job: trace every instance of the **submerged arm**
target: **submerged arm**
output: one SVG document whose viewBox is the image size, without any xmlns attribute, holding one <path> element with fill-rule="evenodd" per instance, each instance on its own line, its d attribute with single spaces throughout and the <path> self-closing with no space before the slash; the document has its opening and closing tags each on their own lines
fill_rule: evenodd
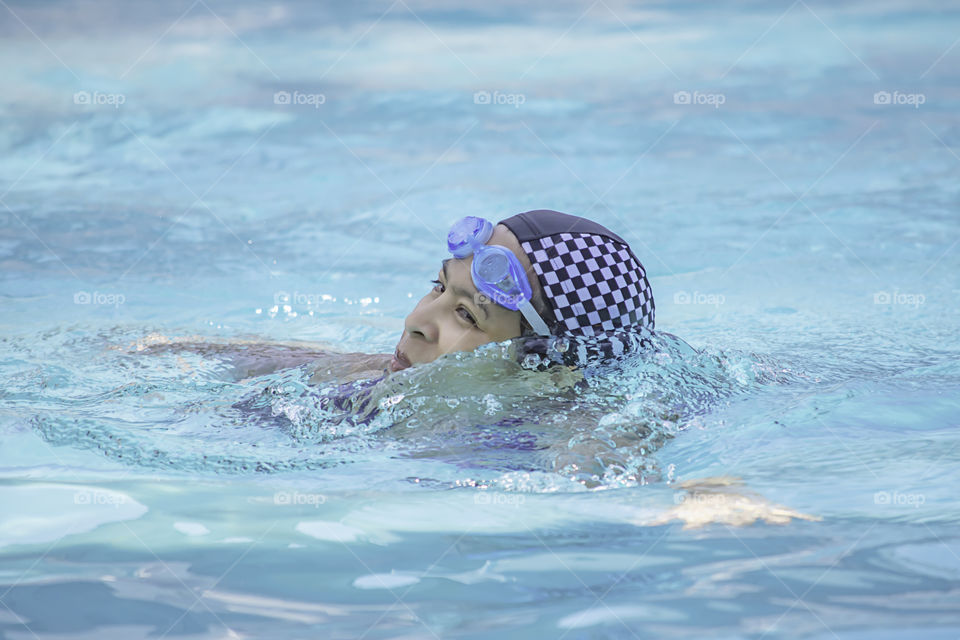
<svg viewBox="0 0 960 640">
<path fill-rule="evenodd" d="M 381 375 L 391 359 L 389 354 L 343 353 L 331 350 L 328 346 L 318 343 L 286 343 L 245 340 L 212 341 L 200 336 L 170 338 L 154 334 L 136 344 L 136 351 L 152 354 L 189 352 L 217 359 L 231 366 L 237 380 L 265 375 L 280 369 L 296 367 L 306 364 L 316 365 L 309 384 L 317 384 L 329 380 L 348 381 Z"/>
</svg>

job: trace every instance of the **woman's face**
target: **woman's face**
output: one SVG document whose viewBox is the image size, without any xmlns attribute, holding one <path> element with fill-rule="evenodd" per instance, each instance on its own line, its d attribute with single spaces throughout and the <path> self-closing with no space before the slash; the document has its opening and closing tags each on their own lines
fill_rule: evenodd
<svg viewBox="0 0 960 640">
<path fill-rule="evenodd" d="M 507 309 L 476 295 L 477 291 L 470 274 L 473 256 L 462 259 L 451 258 L 444 260 L 433 289 L 424 296 L 405 320 L 405 328 L 390 367 L 396 371 L 412 364 L 429 362 L 446 353 L 471 350 L 486 343 L 503 341 L 521 335 L 521 312 Z M 541 298 L 539 283 L 527 257 L 513 233 L 504 225 L 497 225 L 487 244 L 503 246 L 512 251 L 522 264 L 534 290 L 534 299 Z"/>
</svg>

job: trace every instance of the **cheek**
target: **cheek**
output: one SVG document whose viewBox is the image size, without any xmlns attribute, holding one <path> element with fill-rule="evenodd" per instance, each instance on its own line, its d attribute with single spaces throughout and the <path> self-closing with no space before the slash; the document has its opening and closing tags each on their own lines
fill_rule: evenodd
<svg viewBox="0 0 960 640">
<path fill-rule="evenodd" d="M 488 332 L 490 341 L 501 341 L 521 336 L 521 326 L 520 319 L 521 315 L 518 311 L 506 317 L 499 318 L 496 324 L 492 326 Z"/>
<path fill-rule="evenodd" d="M 485 333 L 474 330 L 470 330 L 458 325 L 456 321 L 440 323 L 440 336 L 439 345 L 442 353 L 448 353 L 462 351 L 469 351 L 492 340 Z"/>
</svg>

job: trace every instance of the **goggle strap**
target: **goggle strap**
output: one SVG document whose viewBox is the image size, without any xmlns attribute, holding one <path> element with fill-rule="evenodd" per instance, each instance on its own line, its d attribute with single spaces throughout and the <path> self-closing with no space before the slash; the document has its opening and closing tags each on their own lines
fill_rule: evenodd
<svg viewBox="0 0 960 640">
<path fill-rule="evenodd" d="M 540 336 L 549 336 L 550 334 L 549 330 L 545 322 L 535 310 L 530 301 L 524 300 L 519 306 L 519 310 L 530 325 Z"/>
</svg>

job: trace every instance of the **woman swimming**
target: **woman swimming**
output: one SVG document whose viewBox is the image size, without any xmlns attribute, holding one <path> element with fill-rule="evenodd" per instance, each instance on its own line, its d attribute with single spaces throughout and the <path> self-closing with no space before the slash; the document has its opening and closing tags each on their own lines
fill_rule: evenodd
<svg viewBox="0 0 960 640">
<path fill-rule="evenodd" d="M 654 299 L 644 268 L 624 239 L 594 221 L 549 210 L 532 210 L 506 218 L 495 225 L 481 218 L 467 217 L 455 222 L 448 235 L 449 258 L 444 259 L 433 287 L 407 316 L 394 354 L 339 354 L 284 345 L 250 342 L 241 346 L 180 342 L 189 349 L 226 357 L 246 377 L 262 375 L 278 369 L 306 365 L 314 366 L 311 385 L 337 380 L 317 397 L 298 397 L 293 400 L 296 410 L 312 400 L 332 422 L 369 423 L 380 410 L 377 400 L 392 399 L 373 392 L 381 381 L 398 372 L 434 361 L 444 355 L 477 349 L 492 342 L 513 343 L 513 355 L 523 368 L 538 370 L 568 369 L 582 374 L 653 344 L 682 356 L 696 352 L 674 335 L 658 332 L 667 342 L 654 339 Z M 542 397 L 522 413 L 457 424 L 438 438 L 436 448 L 418 446 L 412 455 L 457 461 L 450 453 L 452 446 L 466 441 L 476 448 L 466 452 L 467 467 L 478 457 L 490 464 L 489 450 L 538 452 L 542 466 L 592 488 L 625 476 L 643 483 L 660 475 L 654 466 L 645 466 L 644 458 L 672 436 L 656 425 L 680 421 L 670 405 L 658 405 L 655 392 L 638 417 L 619 416 L 627 422 L 602 426 L 611 417 L 605 404 L 578 403 L 571 412 L 575 396 Z M 649 524 L 679 519 L 694 527 L 717 521 L 742 526 L 763 518 L 772 523 L 812 517 L 742 492 L 737 478 L 694 479 L 682 485 L 690 496 Z M 267 389 L 235 405 L 248 416 L 259 414 L 268 422 L 278 416 Z M 518 468 L 515 459 L 506 468 Z M 537 464 L 522 469 L 538 470 Z"/>
<path fill-rule="evenodd" d="M 551 371 L 557 381 L 555 391 L 586 387 L 585 374 L 649 344 L 654 326 L 654 298 L 643 266 L 624 239 L 594 221 L 542 208 L 517 214 L 495 224 L 478 217 L 465 217 L 454 223 L 447 236 L 448 257 L 442 263 L 433 287 L 406 317 L 403 330 L 393 354 L 332 353 L 324 349 L 257 342 L 219 344 L 185 341 L 155 347 L 151 350 L 193 350 L 228 362 L 239 379 L 265 375 L 284 368 L 305 367 L 313 390 L 287 402 L 279 385 L 271 384 L 235 405 L 246 417 L 267 425 L 277 423 L 278 403 L 298 411 L 304 406 L 326 424 L 368 425 L 380 413 L 384 401 L 410 391 L 403 379 L 379 384 L 406 369 L 432 362 L 450 353 L 471 351 L 490 343 L 508 344 L 505 353 L 527 370 Z M 518 412 L 486 425 L 494 429 L 515 424 Z M 581 408 L 573 420 L 587 424 L 600 418 Z M 539 412 L 551 409 L 542 396 L 530 420 L 540 422 Z M 567 396 L 555 412 L 567 413 L 575 396 Z M 448 382 L 443 388 L 456 395 Z"/>
<path fill-rule="evenodd" d="M 488 343 L 516 340 L 514 355 L 524 368 L 541 371 L 562 365 L 581 372 L 646 346 L 654 326 L 654 299 L 644 268 L 623 239 L 596 222 L 551 210 L 534 210 L 508 217 L 495 225 L 479 217 L 465 217 L 456 222 L 448 232 L 447 248 L 452 257 L 444 259 L 433 289 L 422 298 L 406 319 L 400 341 L 380 376 L 368 381 L 346 383 L 324 397 L 319 406 L 351 413 L 355 421 L 368 422 L 378 410 L 368 391 L 388 374 L 435 360 L 445 354 L 473 350 Z M 310 382 L 321 382 L 318 372 L 332 373 L 327 366 L 319 367 Z"/>
<path fill-rule="evenodd" d="M 654 328 L 655 301 L 642 264 L 622 238 L 594 221 L 542 208 L 517 214 L 495 224 L 478 217 L 464 217 L 451 227 L 447 241 L 451 256 L 443 261 L 433 287 L 408 315 L 394 354 L 334 353 L 322 348 L 311 349 L 296 345 L 241 341 L 213 343 L 188 338 L 171 341 L 161 337 L 150 350 L 192 350 L 229 361 L 239 378 L 259 376 L 286 368 L 315 363 L 311 384 L 333 381 L 379 380 L 393 372 L 436 360 L 445 354 L 473 350 L 486 343 L 516 340 L 516 357 L 526 369 L 544 370 L 559 365 L 581 370 L 610 361 L 645 346 Z"/>
</svg>

